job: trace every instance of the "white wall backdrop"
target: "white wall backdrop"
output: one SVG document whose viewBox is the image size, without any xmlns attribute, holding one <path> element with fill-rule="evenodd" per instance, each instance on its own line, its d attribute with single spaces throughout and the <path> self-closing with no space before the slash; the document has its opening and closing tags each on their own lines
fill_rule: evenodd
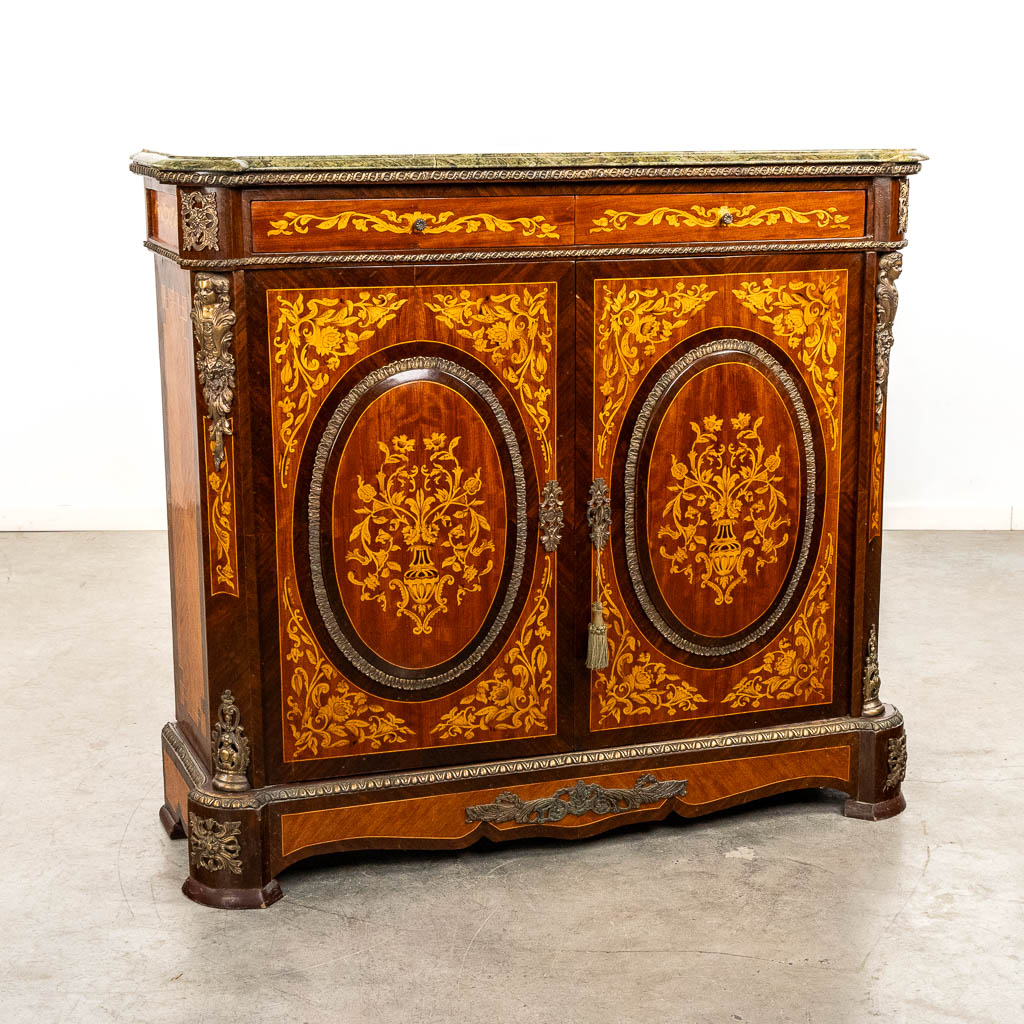
<svg viewBox="0 0 1024 1024">
<path fill-rule="evenodd" d="M 694 149 L 915 146 L 933 157 L 911 184 L 910 224 L 890 385 L 886 521 L 888 527 L 1024 529 L 1024 342 L 1018 175 L 1024 162 L 1020 114 L 1019 7 L 973 2 L 952 20 L 938 3 L 894 3 L 857 8 L 819 3 L 695 4 L 570 2 L 317 4 L 294 1 L 237 5 L 19 5 L 8 12 L 3 80 L 6 153 L 2 168 L 4 297 L 0 375 L 0 530 L 163 528 L 163 461 L 152 259 L 143 249 L 143 183 L 127 173 L 128 156 L 140 147 L 203 154 Z"/>
</svg>

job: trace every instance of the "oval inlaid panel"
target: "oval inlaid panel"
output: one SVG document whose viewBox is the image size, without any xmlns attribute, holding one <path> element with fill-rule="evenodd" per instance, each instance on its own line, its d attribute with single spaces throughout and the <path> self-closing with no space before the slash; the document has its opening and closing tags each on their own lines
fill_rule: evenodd
<svg viewBox="0 0 1024 1024">
<path fill-rule="evenodd" d="M 698 346 L 667 369 L 645 400 L 634 430 L 626 465 L 627 558 L 637 597 L 658 630 L 673 644 L 694 654 L 723 654 L 738 650 L 769 631 L 792 599 L 807 559 L 815 511 L 814 449 L 806 407 L 793 378 L 767 351 L 750 341 L 730 338 Z"/>
<path fill-rule="evenodd" d="M 456 678 L 487 652 L 508 617 L 521 581 L 525 554 L 525 481 L 518 445 L 505 411 L 485 383 L 463 367 L 442 359 L 416 357 L 389 364 L 367 376 L 342 400 L 322 438 L 314 467 L 310 505 L 310 554 L 314 589 L 326 627 L 344 654 L 360 671 L 380 682 L 404 688 L 424 688 Z"/>
</svg>

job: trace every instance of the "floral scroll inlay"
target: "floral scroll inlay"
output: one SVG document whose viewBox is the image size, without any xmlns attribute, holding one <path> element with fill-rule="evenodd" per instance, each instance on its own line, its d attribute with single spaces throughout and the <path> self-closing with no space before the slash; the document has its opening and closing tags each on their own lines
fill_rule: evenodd
<svg viewBox="0 0 1024 1024">
<path fill-rule="evenodd" d="M 672 520 L 658 529 L 658 537 L 678 542 L 673 550 L 662 544 L 658 551 L 670 564 L 670 574 L 683 573 L 692 584 L 695 568 L 701 572 L 700 588 L 709 587 L 716 593 L 715 605 L 732 603 L 732 591 L 747 580 L 746 560 L 756 555 L 755 572 L 777 561 L 779 550 L 788 542 L 790 520 L 782 507 L 787 501 L 776 485 L 782 482 L 780 446 L 768 453 L 759 435 L 763 416 L 751 423 L 751 415 L 743 411 L 730 420 L 734 438 L 727 442 L 723 420 L 713 415 L 704 416 L 702 423 L 690 422 L 695 435 L 685 462 L 671 452 L 671 499 L 663 508 L 663 518 Z M 710 524 L 714 535 L 705 529 Z"/>
<path fill-rule="evenodd" d="M 663 661 L 656 661 L 650 652 L 640 652 L 638 639 L 627 629 L 621 612 L 612 599 L 610 587 L 606 584 L 601 597 L 608 620 L 608 643 L 611 654 L 609 668 L 596 674 L 596 688 L 599 705 L 599 723 L 605 723 L 610 720 L 619 726 L 624 718 L 630 719 L 658 712 L 672 718 L 680 713 L 698 710 L 698 705 L 708 702 L 691 683 L 670 672 Z"/>
<path fill-rule="evenodd" d="M 594 219 L 590 232 L 595 233 L 623 230 L 629 227 L 660 226 L 663 222 L 671 227 L 706 228 L 720 227 L 733 229 L 760 226 L 772 226 L 780 222 L 804 225 L 812 223 L 820 229 L 847 231 L 851 228 L 848 216 L 840 213 L 833 207 L 802 212 L 785 206 L 777 206 L 760 210 L 754 205 L 739 207 L 725 205 L 706 208 L 700 205 L 693 205 L 687 210 L 668 207 L 660 207 L 645 213 L 606 210 L 604 216 Z"/>
<path fill-rule="evenodd" d="M 212 463 L 214 444 L 211 440 L 207 445 L 207 460 L 206 473 L 210 536 L 212 548 L 211 557 L 211 595 L 223 593 L 238 597 L 235 517 L 233 487 L 234 473 L 233 457 L 230 442 L 226 447 L 226 462 L 221 470 L 214 470 Z"/>
<path fill-rule="evenodd" d="M 881 535 L 882 515 L 882 497 L 884 433 L 882 428 L 877 428 L 873 431 L 872 444 L 872 455 L 870 479 L 869 523 L 869 541 Z"/>
<path fill-rule="evenodd" d="M 735 710 L 742 708 L 759 708 L 764 701 L 781 701 L 824 696 L 826 673 L 831 663 L 831 649 L 829 617 L 832 607 L 832 566 L 834 554 L 833 538 L 829 536 L 826 556 L 819 568 L 813 585 L 808 592 L 792 628 L 774 648 L 764 654 L 759 664 L 730 689 L 722 701 Z"/>
<path fill-rule="evenodd" d="M 284 610 L 287 617 L 287 634 L 291 645 L 285 658 L 292 666 L 287 714 L 296 753 L 307 751 L 314 757 L 323 749 L 347 746 L 354 743 L 367 743 L 374 751 L 389 743 L 404 743 L 413 730 L 402 720 L 379 705 L 370 703 L 365 693 L 349 685 L 322 654 L 291 594 L 290 579 L 285 577 L 283 589 Z"/>
<path fill-rule="evenodd" d="M 547 380 L 552 350 L 553 329 L 550 325 L 547 307 L 547 288 L 533 293 L 524 288 L 521 294 L 510 293 L 474 298 L 466 289 L 455 295 L 437 294 L 435 303 L 425 303 L 441 323 L 454 330 L 460 336 L 471 340 L 476 351 L 489 357 L 495 366 L 502 370 L 502 376 L 521 400 L 526 413 L 532 421 L 535 434 L 540 443 L 543 467 L 551 470 L 553 449 L 550 436 L 551 416 L 547 404 L 552 392 Z"/>
<path fill-rule="evenodd" d="M 835 383 L 840 375 L 833 365 L 839 350 L 844 331 L 844 304 L 841 292 L 842 276 L 837 274 L 817 281 L 790 281 L 782 285 L 775 285 L 769 276 L 761 282 L 744 282 L 732 292 L 745 308 L 754 313 L 760 321 L 770 324 L 775 334 L 787 340 L 789 347 L 799 351 L 800 358 L 810 377 L 810 381 L 822 404 L 832 448 L 836 449 L 839 439 L 837 414 L 838 396 Z"/>
<path fill-rule="evenodd" d="M 553 578 L 552 557 L 547 555 L 540 584 L 535 592 L 533 606 L 520 631 L 519 637 L 505 656 L 505 665 L 499 667 L 491 676 L 476 683 L 474 691 L 444 715 L 431 731 L 446 739 L 457 737 L 469 740 L 478 732 L 517 730 L 532 732 L 547 729 L 549 707 L 553 690 L 552 677 L 545 641 L 551 634 L 549 594 Z"/>
<path fill-rule="evenodd" d="M 447 588 L 454 585 L 456 602 L 460 606 L 465 596 L 481 590 L 481 581 L 493 568 L 494 542 L 490 539 L 491 525 L 479 510 L 485 503 L 479 496 L 483 486 L 480 468 L 467 473 L 461 465 L 456 450 L 461 438 L 435 432 L 422 441 L 426 460 L 413 461 L 418 441 L 399 434 L 388 443 L 377 442 L 382 456 L 380 469 L 371 483 L 359 476 L 356 497 L 362 504 L 354 510 L 361 518 L 351 531 L 347 542 L 356 544 L 346 554 L 346 560 L 359 566 L 349 571 L 346 579 L 360 590 L 360 601 L 375 601 L 387 613 L 391 591 L 399 591 L 395 614 L 410 619 L 413 635 L 432 633 L 431 618 L 448 610 Z M 440 570 L 433 561 L 433 548 L 440 544 Z"/>
<path fill-rule="evenodd" d="M 361 290 L 357 299 L 317 298 L 306 301 L 301 293 L 294 301 L 279 299 L 279 315 L 274 331 L 274 361 L 279 367 L 279 377 L 285 395 L 276 403 L 283 419 L 278 430 L 282 448 L 279 458 L 280 486 L 287 487 L 287 472 L 290 459 L 298 448 L 300 431 L 313 410 L 315 398 L 331 380 L 331 372 L 340 366 L 342 358 L 356 353 L 360 345 L 395 317 L 408 300 L 391 293 L 372 294 Z"/>
<path fill-rule="evenodd" d="M 687 286 L 684 281 L 678 281 L 670 292 L 659 289 L 630 289 L 624 284 L 617 292 L 606 285 L 604 289 L 602 311 L 597 327 L 597 345 L 601 369 L 599 391 L 604 400 L 598 416 L 597 466 L 604 465 L 618 419 L 631 387 L 648 358 L 694 315 L 702 310 L 718 292 L 708 290 L 703 281 Z"/>
<path fill-rule="evenodd" d="M 362 232 L 427 235 L 486 232 L 517 233 L 522 236 L 556 240 L 560 237 L 556 228 L 541 215 L 508 219 L 485 213 L 457 216 L 452 210 L 436 214 L 418 212 L 404 213 L 383 209 L 376 214 L 361 210 L 349 210 L 326 216 L 285 212 L 281 219 L 271 221 L 267 236 L 299 234 L 307 234 L 311 226 L 324 231 L 351 229 Z"/>
</svg>

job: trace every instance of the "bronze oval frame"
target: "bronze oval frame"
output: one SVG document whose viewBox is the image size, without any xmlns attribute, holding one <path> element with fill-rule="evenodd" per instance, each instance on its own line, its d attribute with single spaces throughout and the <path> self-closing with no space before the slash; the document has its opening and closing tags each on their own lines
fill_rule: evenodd
<svg viewBox="0 0 1024 1024">
<path fill-rule="evenodd" d="M 523 581 L 526 556 L 528 522 L 525 474 L 518 441 L 506 412 L 491 388 L 476 374 L 454 361 L 432 356 L 410 356 L 381 366 L 362 377 L 343 398 L 332 414 L 319 442 L 313 466 L 308 503 L 308 536 L 311 582 L 324 627 L 339 650 L 359 672 L 378 683 L 404 690 L 422 690 L 449 683 L 463 675 L 488 653 L 501 632 L 513 608 Z M 510 457 L 515 490 L 515 515 L 508 518 L 515 529 L 515 543 L 511 569 L 502 602 L 481 643 L 471 645 L 468 654 L 454 666 L 436 674 L 410 678 L 386 672 L 370 662 L 356 649 L 338 623 L 328 594 L 320 548 L 321 515 L 320 508 L 328 461 L 336 440 L 356 403 L 375 387 L 405 372 L 430 370 L 454 377 L 477 393 L 495 417 Z"/>
<path fill-rule="evenodd" d="M 813 433 L 803 397 L 789 372 L 764 348 L 746 339 L 726 338 L 706 342 L 692 349 L 670 365 L 652 387 L 638 414 L 627 450 L 624 474 L 624 529 L 627 567 L 636 597 L 642 609 L 662 637 L 679 649 L 691 654 L 711 657 L 736 653 L 767 634 L 773 628 L 792 601 L 807 564 L 817 512 L 816 484 L 817 472 Z M 739 351 L 758 363 L 780 384 L 794 411 L 805 462 L 805 495 L 802 539 L 800 547 L 790 567 L 782 593 L 775 598 L 766 613 L 731 642 L 713 646 L 696 643 L 683 636 L 666 621 L 649 594 L 641 571 L 636 536 L 636 479 L 641 447 L 655 409 L 672 386 L 695 365 L 708 357 Z"/>
</svg>

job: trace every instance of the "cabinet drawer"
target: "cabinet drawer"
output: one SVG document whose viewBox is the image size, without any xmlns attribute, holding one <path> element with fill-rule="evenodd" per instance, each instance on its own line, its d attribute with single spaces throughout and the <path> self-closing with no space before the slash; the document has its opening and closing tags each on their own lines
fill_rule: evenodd
<svg viewBox="0 0 1024 1024">
<path fill-rule="evenodd" d="M 579 196 L 576 211 L 576 244 L 703 242 L 732 242 L 758 240 L 814 238 L 856 238 L 864 236 L 866 195 L 863 190 L 806 192 L 690 193 Z"/>
<path fill-rule="evenodd" d="M 364 200 L 253 201 L 251 205 L 252 245 L 254 252 L 293 252 L 377 249 L 476 248 L 571 245 L 574 237 L 573 198 L 562 196 L 456 199 L 385 199 Z"/>
</svg>

